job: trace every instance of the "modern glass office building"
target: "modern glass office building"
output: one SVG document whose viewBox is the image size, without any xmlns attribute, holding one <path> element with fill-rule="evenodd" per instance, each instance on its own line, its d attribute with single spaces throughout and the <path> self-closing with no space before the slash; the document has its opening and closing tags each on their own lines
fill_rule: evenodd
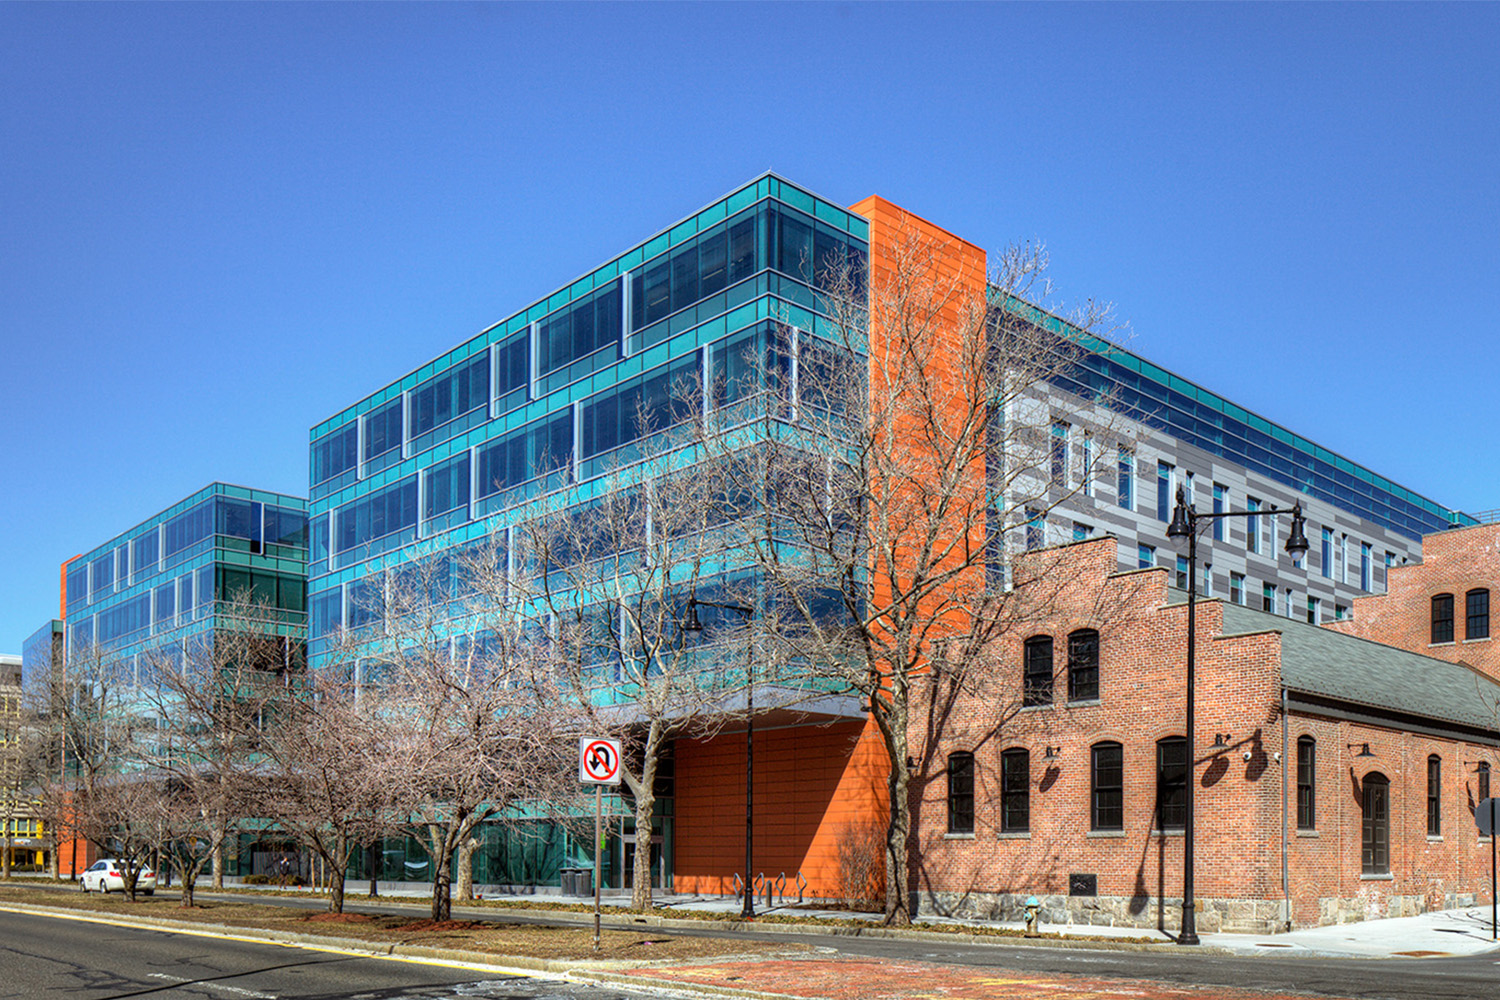
<svg viewBox="0 0 1500 1000">
<path fill-rule="evenodd" d="M 505 527 L 503 511 L 520 495 L 545 486 L 550 475 L 581 483 L 603 476 L 645 431 L 674 421 L 673 381 L 735 366 L 751 343 L 772 340 L 780 323 L 815 332 L 813 261 L 840 254 L 863 259 L 868 222 L 777 177 L 765 175 L 493 326 L 311 429 L 310 466 L 310 651 L 316 668 L 332 630 L 356 624 L 362 612 L 359 583 L 420 543 L 424 552 L 459 545 Z"/>
<path fill-rule="evenodd" d="M 191 638 L 211 636 L 231 603 L 246 600 L 258 605 L 256 628 L 286 638 L 288 653 L 301 659 L 306 644 L 307 501 L 298 497 L 216 482 L 68 562 L 65 571 L 66 644 L 69 658 L 94 650 L 116 666 L 117 676 L 129 682 L 148 682 L 149 654 L 180 653 Z M 35 637 L 39 659 L 46 626 Z"/>
<path fill-rule="evenodd" d="M 815 343 L 824 326 L 813 263 L 838 255 L 859 264 L 870 254 L 871 219 L 767 174 L 644 241 L 317 424 L 310 433 L 308 605 L 310 661 L 315 669 L 332 657 L 332 635 L 367 622 L 366 582 L 393 566 L 506 532 L 515 501 L 561 484 L 598 482 L 647 432 L 684 418 L 670 388 L 683 375 L 712 386 L 755 343 L 783 350 L 788 329 Z M 1042 316 L 1082 349 L 1071 374 L 1048 388 L 1060 489 L 1066 496 L 1033 535 L 1038 544 L 1109 532 L 1121 537 L 1122 566 L 1176 566 L 1165 533 L 1174 488 L 1185 486 L 1203 510 L 1304 503 L 1315 550 L 1303 566 L 1283 559 L 1273 533 L 1214 537 L 1221 554 L 1204 567 L 1207 592 L 1284 614 L 1321 620 L 1339 616 L 1355 595 L 1383 588 L 1385 566 L 1420 557 L 1421 534 L 1471 520 L 1114 345 L 1092 339 Z M 806 848 L 832 852 L 831 834 L 818 825 L 829 804 L 821 800 L 782 820 Z M 821 730 L 800 735 L 788 726 L 784 747 L 847 762 L 853 752 Z M 1088 413 L 1106 399 L 1134 428 L 1128 439 L 1093 440 Z M 727 821 L 718 813 L 676 830 L 680 853 L 710 858 L 708 827 Z M 690 773 L 701 776 L 716 749 L 698 747 Z M 794 347 L 784 359 L 792 383 L 802 358 Z M 676 777 L 679 798 L 691 782 L 679 755 Z M 670 879 L 672 831 L 664 830 L 665 869 Z M 705 408 L 731 404 L 705 392 Z M 532 869 L 550 879 L 556 860 Z M 786 869 L 797 870 L 803 859 L 787 856 Z M 1088 483 L 1068 480 L 1087 468 Z M 856 739 L 863 719 L 848 721 Z"/>
</svg>

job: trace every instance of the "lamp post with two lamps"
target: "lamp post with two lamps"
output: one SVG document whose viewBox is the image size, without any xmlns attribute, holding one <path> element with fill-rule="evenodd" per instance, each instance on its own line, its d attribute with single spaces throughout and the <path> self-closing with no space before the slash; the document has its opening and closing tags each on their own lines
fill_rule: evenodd
<svg viewBox="0 0 1500 1000">
<path fill-rule="evenodd" d="M 1203 523 L 1230 517 L 1253 518 L 1291 513 L 1293 523 L 1284 549 L 1295 562 L 1305 556 L 1309 546 L 1305 532 L 1305 523 L 1300 502 L 1289 508 L 1274 507 L 1256 510 L 1198 513 L 1187 501 L 1184 489 L 1179 485 L 1176 495 L 1176 505 L 1167 532 L 1168 538 L 1179 544 L 1186 542 L 1189 562 L 1188 575 L 1186 695 L 1187 779 L 1185 783 L 1184 874 L 1183 909 L 1179 944 L 1199 944 L 1195 923 L 1194 882 L 1195 686 L 1195 665 L 1196 645 L 1195 620 L 1197 557 L 1197 541 Z"/>
<path fill-rule="evenodd" d="M 754 919 L 753 838 L 753 739 L 754 733 L 753 644 L 746 639 L 746 733 L 745 754 L 746 758 L 745 815 L 745 874 L 742 919 Z M 688 618 L 680 627 L 683 632 L 700 633 L 705 629 L 698 616 L 698 606 L 711 607 L 735 612 L 744 616 L 748 624 L 755 614 L 753 607 L 738 604 L 702 600 L 693 595 L 688 602 Z"/>
</svg>

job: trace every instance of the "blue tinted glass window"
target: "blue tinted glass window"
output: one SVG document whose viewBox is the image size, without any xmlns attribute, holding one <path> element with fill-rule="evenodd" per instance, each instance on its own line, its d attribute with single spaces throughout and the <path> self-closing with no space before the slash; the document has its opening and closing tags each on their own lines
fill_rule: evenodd
<svg viewBox="0 0 1500 1000">
<path fill-rule="evenodd" d="M 109 553 L 93 560 L 91 564 L 90 591 L 92 596 L 96 598 L 111 593 L 113 589 L 113 554 Z"/>
<path fill-rule="evenodd" d="M 486 497 L 563 467 L 571 462 L 573 434 L 570 409 L 511 433 L 480 448 L 477 453 L 478 462 L 476 491 L 479 497 Z"/>
<path fill-rule="evenodd" d="M 337 552 L 346 552 L 358 546 L 401 530 L 414 527 L 416 523 L 416 478 L 412 477 L 372 493 L 335 511 L 334 547 Z"/>
<path fill-rule="evenodd" d="M 467 506 L 469 499 L 470 462 L 468 453 L 464 453 L 452 459 L 438 464 L 424 472 L 423 518 L 431 518 L 457 508 Z"/>
<path fill-rule="evenodd" d="M 408 419 L 410 436 L 415 437 L 442 425 L 480 406 L 488 406 L 490 370 L 486 353 L 457 365 L 445 372 L 423 383 L 410 393 L 411 411 Z"/>
<path fill-rule="evenodd" d="M 403 398 L 398 396 L 364 416 L 364 459 L 368 461 L 391 450 L 399 447 L 402 443 L 403 409 Z"/>
<path fill-rule="evenodd" d="M 159 626 L 171 623 L 175 615 L 176 599 L 176 582 L 172 581 L 155 589 L 155 604 L 154 621 Z"/>
<path fill-rule="evenodd" d="M 264 507 L 264 535 L 267 543 L 298 547 L 305 547 L 307 543 L 307 515 L 301 511 L 269 504 Z"/>
<path fill-rule="evenodd" d="M 133 541 L 132 561 L 134 572 L 138 575 L 148 575 L 156 572 L 158 566 L 159 546 L 159 539 L 157 531 L 153 529 Z"/>
<path fill-rule="evenodd" d="M 1173 466 L 1165 462 L 1158 462 L 1157 473 L 1157 518 L 1164 522 L 1169 520 L 1169 514 L 1171 507 L 1171 485 Z"/>
<path fill-rule="evenodd" d="M 530 381 L 530 344 L 528 335 L 524 333 L 511 337 L 496 349 L 497 362 L 495 394 L 502 402 L 502 409 L 508 409 L 525 399 L 525 391 Z M 518 398 L 512 397 L 512 393 L 520 393 Z"/>
<path fill-rule="evenodd" d="M 583 408 L 582 457 L 590 458 L 690 418 L 693 414 L 698 384 L 697 355 L 690 355 L 670 364 L 659 367 L 627 381 L 592 398 Z"/>
<path fill-rule="evenodd" d="M 538 324 L 538 374 L 545 374 L 608 346 L 618 345 L 620 338 L 620 315 L 621 311 L 619 285 L 615 283 L 549 315 Z M 520 363 L 514 356 L 510 362 L 512 368 Z M 667 265 L 662 263 L 656 270 L 665 269 Z M 669 282 L 664 294 L 670 294 Z"/>
<path fill-rule="evenodd" d="M 312 595 L 310 602 L 310 637 L 317 638 L 329 635 L 342 625 L 342 590 L 336 587 L 331 590 Z"/>
<path fill-rule="evenodd" d="M 80 559 L 72 562 L 68 567 L 66 577 L 67 601 L 67 608 L 69 612 L 86 604 L 89 598 L 88 576 L 89 564 L 85 561 Z"/>
<path fill-rule="evenodd" d="M 1117 469 L 1117 502 L 1120 507 L 1128 510 L 1133 508 L 1133 484 L 1134 456 L 1130 451 L 1121 447 L 1118 452 Z"/>
<path fill-rule="evenodd" d="M 321 483 L 355 467 L 357 462 L 358 427 L 352 422 L 345 427 L 313 443 L 311 478 L 313 484 Z"/>
</svg>

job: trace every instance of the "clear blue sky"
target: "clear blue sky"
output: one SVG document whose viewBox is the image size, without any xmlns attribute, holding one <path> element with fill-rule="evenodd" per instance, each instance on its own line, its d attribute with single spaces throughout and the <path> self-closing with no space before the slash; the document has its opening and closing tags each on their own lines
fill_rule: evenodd
<svg viewBox="0 0 1500 1000">
<path fill-rule="evenodd" d="M 1132 349 L 1441 502 L 1470 511 L 1500 507 L 1489 436 L 1500 421 L 1493 385 L 1500 370 L 1500 5 L 834 5 L 32 5 L 0 4 L 0 308 L 4 414 L 0 442 L 0 651 L 13 651 L 56 610 L 57 565 L 216 479 L 305 494 L 309 426 L 768 168 L 845 205 L 877 192 L 992 250 L 1029 237 L 1047 242 L 1063 299 L 1109 299 L 1132 328 Z"/>
</svg>

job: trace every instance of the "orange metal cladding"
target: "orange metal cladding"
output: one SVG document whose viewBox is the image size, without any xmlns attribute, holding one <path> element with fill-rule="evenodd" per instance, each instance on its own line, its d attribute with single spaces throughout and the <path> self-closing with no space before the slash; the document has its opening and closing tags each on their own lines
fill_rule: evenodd
<svg viewBox="0 0 1500 1000">
<path fill-rule="evenodd" d="M 757 730 L 755 736 L 755 858 L 757 872 L 775 878 L 785 872 L 789 891 L 795 896 L 797 872 L 805 878 L 808 897 L 843 896 L 838 847 L 874 822 L 884 830 L 886 753 L 871 724 L 854 720 L 830 725 Z M 674 888 L 678 892 L 731 893 L 735 874 L 743 868 L 745 746 L 742 729 L 706 739 L 685 739 L 675 742 L 676 770 Z"/>
<path fill-rule="evenodd" d="M 883 198 L 871 195 L 851 208 L 870 220 L 870 389 L 874 414 L 886 408 L 891 445 L 882 469 L 893 481 L 872 481 L 872 504 L 900 505 L 901 511 L 872 511 L 872 517 L 889 516 L 886 527 L 872 530 L 872 539 L 889 561 L 878 552 L 871 568 L 872 593 L 877 603 L 890 598 L 892 581 L 902 581 L 914 567 L 929 575 L 944 568 L 942 561 L 930 566 L 903 565 L 903 553 L 912 561 L 933 528 L 940 537 L 963 531 L 974 535 L 969 546 L 959 546 L 954 558 L 983 549 L 985 482 L 983 428 L 974 425 L 973 397 L 984 391 L 982 335 L 987 285 L 986 251 Z M 935 508 L 918 496 L 933 477 L 930 470 L 957 461 L 968 464 L 968 481 L 948 489 L 946 524 L 926 524 L 927 512 Z M 950 582 L 953 587 L 966 590 L 983 583 L 982 561 Z M 913 357 L 921 359 L 926 391 L 913 384 L 910 364 Z M 919 404 L 937 402 L 935 417 Z M 947 427 L 935 428 L 933 423 L 950 420 Z"/>
<path fill-rule="evenodd" d="M 807 880 L 805 891 L 809 897 L 838 898 L 848 895 L 839 854 L 863 848 L 878 867 L 888 812 L 888 755 L 872 721 L 757 729 L 755 776 L 755 855 L 757 872 L 774 878 L 785 872 L 794 891 L 797 872 Z M 733 891 L 733 875 L 743 867 L 743 835 L 745 758 L 743 734 L 730 731 L 709 739 L 676 741 L 674 888 L 681 892 L 725 893 Z M 870 197 L 852 207 L 871 221 L 871 289 L 875 296 L 913 272 L 896 273 L 904 253 L 918 247 L 930 268 L 916 277 L 942 292 L 930 321 L 939 330 L 972 320 L 971 310 L 984 308 L 987 260 L 983 250 L 879 197 Z M 959 381 L 956 358 L 940 349 L 928 354 L 929 373 Z M 872 357 L 889 337 L 872 316 Z M 982 454 L 974 466 L 975 483 L 983 484 Z M 872 370 L 871 392 L 882 390 Z"/>
</svg>

